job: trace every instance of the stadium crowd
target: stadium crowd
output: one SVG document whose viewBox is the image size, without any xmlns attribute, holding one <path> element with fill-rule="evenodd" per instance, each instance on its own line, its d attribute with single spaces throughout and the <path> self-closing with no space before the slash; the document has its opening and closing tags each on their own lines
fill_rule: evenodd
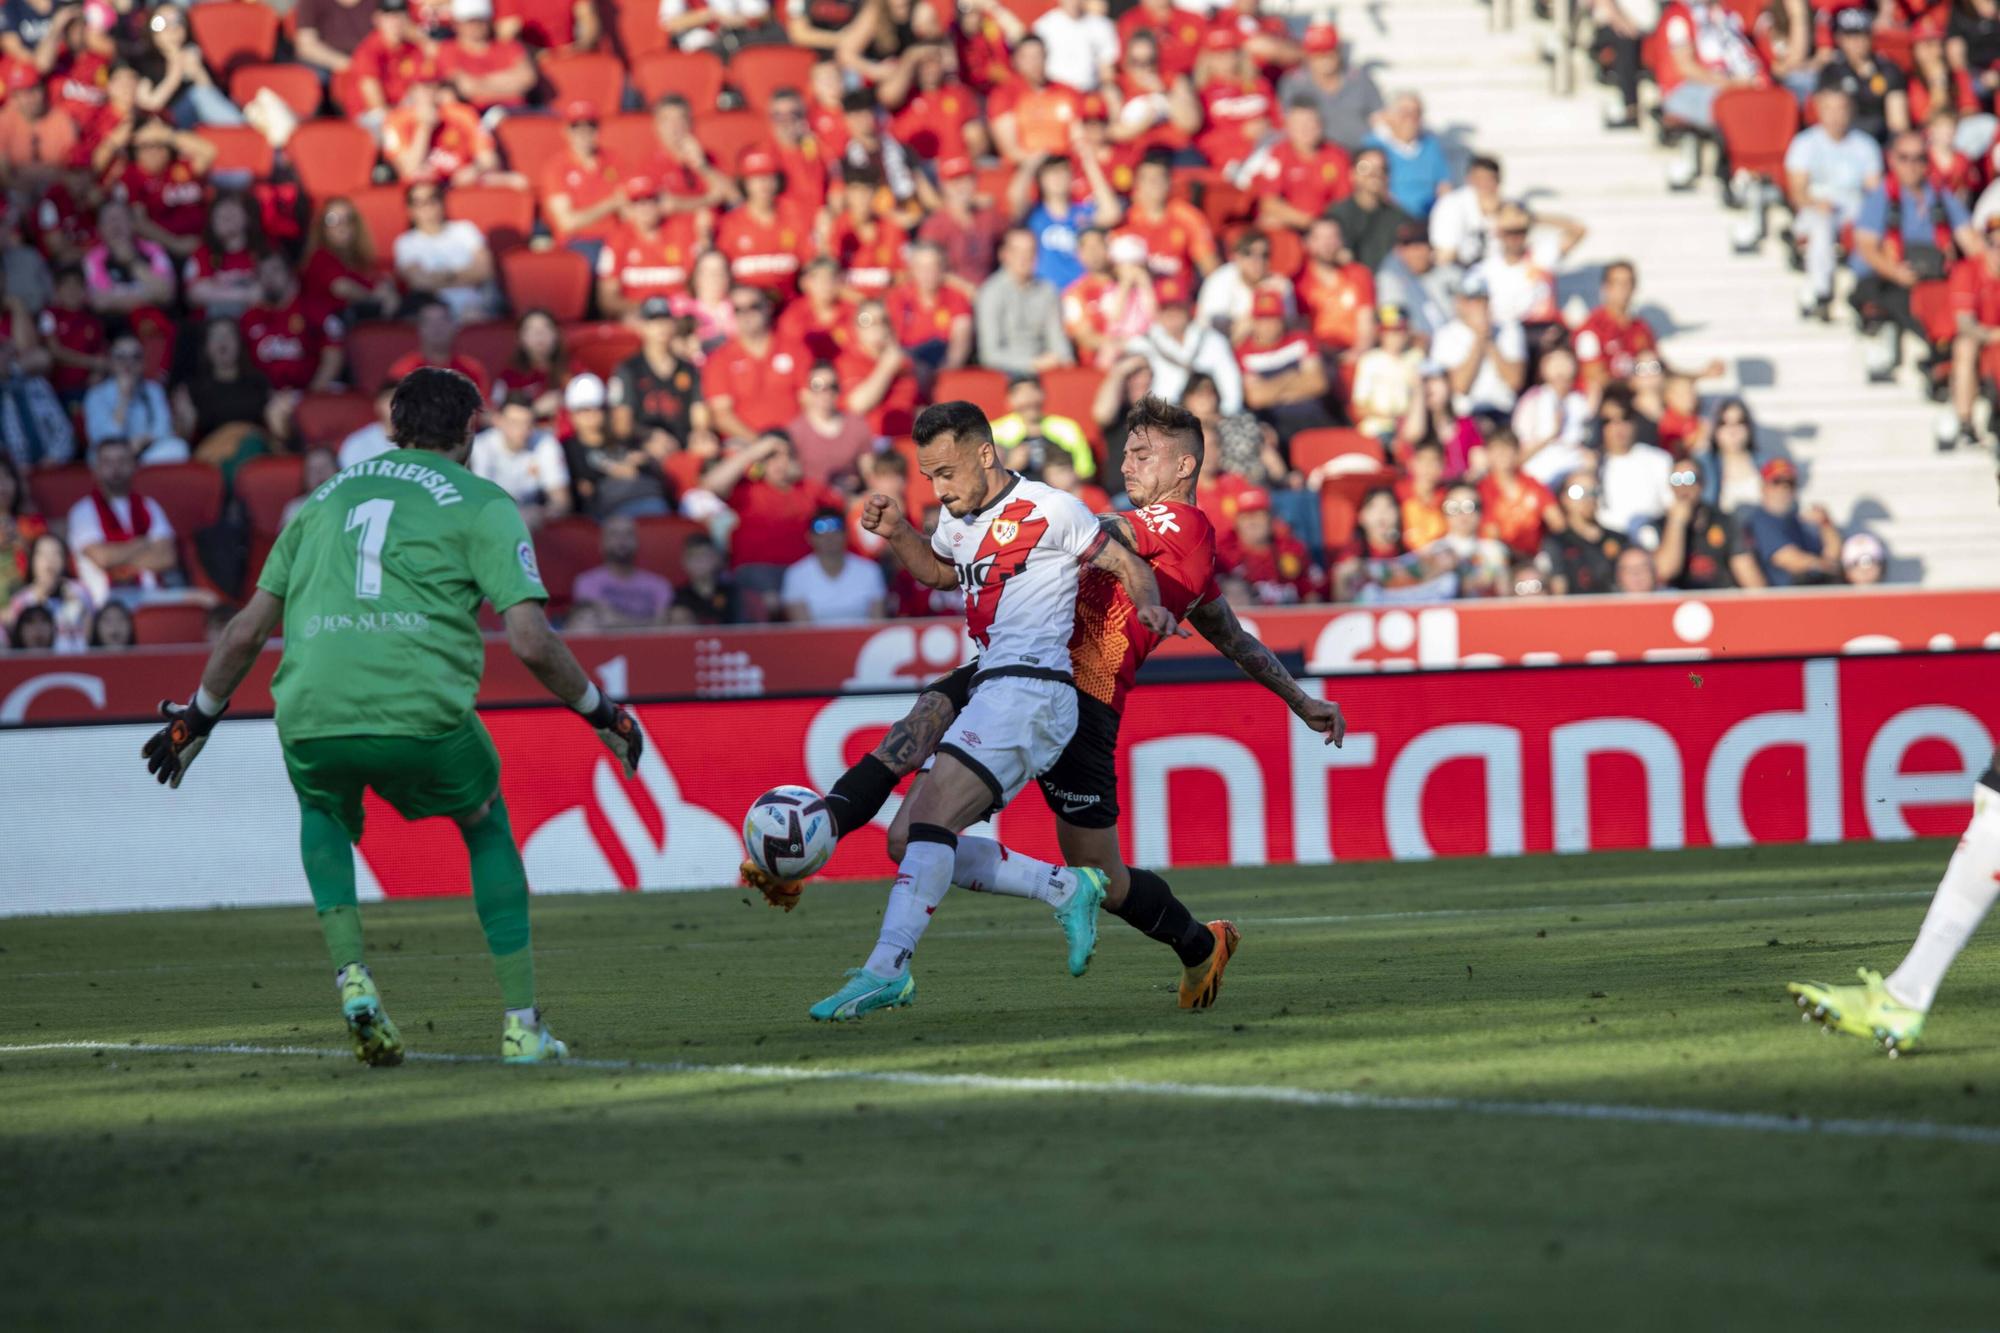
<svg viewBox="0 0 2000 1333">
<path fill-rule="evenodd" d="M 860 494 L 888 490 L 927 521 L 936 511 L 906 433 L 924 402 L 965 397 L 987 408 L 1010 464 L 1105 509 L 1117 505 L 1125 410 L 1149 391 L 1185 403 L 1209 435 L 1201 502 L 1216 523 L 1229 596 L 1247 605 L 1623 592 L 1879 580 L 1882 547 L 1799 502 L 1792 464 L 1764 453 L 1741 400 L 1703 401 L 1696 385 L 1724 368 L 1665 364 L 1627 262 L 1605 266 L 1595 306 L 1566 314 L 1556 292 L 1583 224 L 1530 212 L 1495 157 L 1460 158 L 1427 124 L 1417 91 L 1383 91 L 1330 22 L 1293 27 L 1244 0 L 1205 10 L 1161 0 L 786 0 L 297 0 L 296 5 L 0 2 L 0 146 L 7 200 L 0 218 L 0 600 L 13 646 L 76 648 L 199 636 L 211 603 L 240 596 L 298 499 L 340 468 L 385 451 L 389 391 L 422 364 L 463 370 L 491 399 L 468 465 L 514 494 L 532 527 L 557 608 L 577 627 L 851 620 L 953 612 L 953 599 L 901 576 L 856 519 Z M 1902 231 L 1975 252 L 1980 219 L 1928 184 L 1881 173 Z M 1664 25 L 1691 24 L 1700 87 L 1738 77 L 1707 65 L 1716 4 L 1668 5 Z M 1925 109 L 1933 118 L 1993 89 L 1983 63 Z M 1600 32 L 1641 34 L 1631 0 L 1601 0 Z M 1638 51 L 1607 42 L 1607 72 L 1631 75 Z M 1803 221 L 1804 251 L 1821 273 L 1830 242 Z M 2000 312 L 2000 259 L 1974 294 Z M 1922 255 L 1874 258 L 1891 285 Z M 1837 125 L 1837 90 L 1818 92 L 1825 131 Z"/>
</svg>

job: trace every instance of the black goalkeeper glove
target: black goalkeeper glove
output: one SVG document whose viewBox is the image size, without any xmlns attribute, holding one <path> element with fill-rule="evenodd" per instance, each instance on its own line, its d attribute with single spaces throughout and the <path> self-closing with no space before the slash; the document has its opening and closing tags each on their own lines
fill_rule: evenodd
<svg viewBox="0 0 2000 1333">
<path fill-rule="evenodd" d="M 600 692 L 596 707 L 582 716 L 622 766 L 628 778 L 635 775 L 644 747 L 644 736 L 630 712 Z"/>
<path fill-rule="evenodd" d="M 212 716 L 205 714 L 192 698 L 185 705 L 162 700 L 158 710 L 168 724 L 148 738 L 141 749 L 148 769 L 161 784 L 177 789 L 192 764 L 205 745 L 210 732 L 227 708 Z"/>
</svg>

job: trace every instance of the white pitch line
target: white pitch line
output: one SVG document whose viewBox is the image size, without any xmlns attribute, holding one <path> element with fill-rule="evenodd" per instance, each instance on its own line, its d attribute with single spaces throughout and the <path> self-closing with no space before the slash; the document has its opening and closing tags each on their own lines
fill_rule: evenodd
<svg viewBox="0 0 2000 1333">
<path fill-rule="evenodd" d="M 810 1069 L 797 1066 L 576 1059 L 564 1061 L 563 1067 L 593 1071 L 701 1075 L 752 1080 L 794 1082 L 845 1082 L 925 1088 L 1182 1100 L 1247 1102 L 1335 1110 L 1432 1113 L 1730 1130 L 1766 1133 L 1945 1142 L 2000 1148 L 2000 1127 L 1889 1120 L 1819 1119 L 1749 1112 L 1558 1101 L 1519 1102 L 1457 1097 L 1411 1097 L 1262 1085 L 1236 1085 L 1126 1080 L 1073 1080 L 1056 1078 L 855 1069 Z M 348 1058 L 348 1051 L 318 1047 L 66 1041 L 0 1046 L 0 1055 L 61 1051 L 182 1055 Z M 499 1057 L 413 1051 L 408 1061 L 462 1065 L 500 1065 Z"/>
</svg>

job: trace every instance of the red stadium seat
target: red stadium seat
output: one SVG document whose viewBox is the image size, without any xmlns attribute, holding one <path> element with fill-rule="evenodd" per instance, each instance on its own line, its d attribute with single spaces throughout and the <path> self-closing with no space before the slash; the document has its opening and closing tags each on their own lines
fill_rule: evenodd
<svg viewBox="0 0 2000 1333">
<path fill-rule="evenodd" d="M 515 113 L 501 120 L 495 133 L 498 145 L 509 166 L 533 179 L 537 177 L 542 165 L 567 150 L 567 139 L 563 124 L 554 117 Z"/>
<path fill-rule="evenodd" d="M 297 63 L 245 64 L 228 77 L 227 86 L 231 100 L 240 106 L 247 106 L 260 90 L 267 88 L 274 92 L 302 122 L 315 116 L 324 98 L 324 87 L 310 67 Z"/>
<path fill-rule="evenodd" d="M 303 189 L 316 204 L 337 196 L 353 196 L 369 187 L 377 153 L 376 143 L 362 127 L 343 120 L 319 120 L 301 124 L 287 145 L 286 156 L 293 166 Z"/>
<path fill-rule="evenodd" d="M 1369 490 L 1394 484 L 1398 474 L 1392 469 L 1381 469 L 1329 477 L 1320 489 L 1323 545 L 1332 550 L 1343 545 L 1352 537 L 1356 515 L 1361 501 Z"/>
<path fill-rule="evenodd" d="M 33 472 L 28 479 L 29 490 L 38 511 L 51 523 L 65 522 L 69 509 L 93 489 L 96 481 L 88 466 L 79 463 Z"/>
<path fill-rule="evenodd" d="M 234 492 L 248 511 L 254 537 L 274 537 L 278 532 L 284 510 L 289 501 L 301 492 L 303 460 L 301 455 L 266 455 L 250 459 L 237 468 L 233 478 Z"/>
<path fill-rule="evenodd" d="M 471 221 L 484 233 L 490 250 L 497 254 L 527 245 L 532 234 L 536 215 L 536 204 L 532 194 L 524 190 L 474 185 L 453 188 L 446 193 L 446 211 L 449 219 Z"/>
<path fill-rule="evenodd" d="M 590 265 L 582 256 L 567 248 L 547 251 L 515 250 L 499 256 L 499 267 L 502 284 L 512 308 L 522 310 L 539 307 L 548 310 L 558 322 L 566 323 L 582 319 L 587 311 L 592 281 Z"/>
<path fill-rule="evenodd" d="M 1273 273 L 1286 278 L 1294 278 L 1304 268 L 1305 256 L 1301 239 L 1298 233 L 1289 228 L 1275 227 L 1263 231 L 1271 247 L 1270 265 Z"/>
<path fill-rule="evenodd" d="M 1007 414 L 1007 377 L 999 371 L 981 367 L 968 367 L 962 369 L 941 371 L 935 380 L 931 396 L 933 402 L 959 400 L 968 401 L 981 408 L 991 418 Z"/>
<path fill-rule="evenodd" d="M 684 579 L 683 550 L 687 538 L 694 533 L 707 531 L 706 525 L 695 520 L 677 516 L 643 517 L 636 522 L 639 549 L 637 566 L 659 573 L 676 585 Z"/>
<path fill-rule="evenodd" d="M 306 393 L 295 410 L 294 425 L 306 446 L 324 445 L 337 447 L 348 435 L 372 423 L 377 417 L 371 396 L 361 393 Z M 349 356 L 351 366 L 354 360 L 354 348 L 350 339 Z"/>
<path fill-rule="evenodd" d="M 1292 438 L 1290 449 L 1292 466 L 1309 477 L 1318 468 L 1329 465 L 1336 474 L 1376 470 L 1384 465 L 1383 449 L 1378 441 L 1355 430 L 1344 428 L 1322 428 L 1301 431 Z"/>
<path fill-rule="evenodd" d="M 684 97 L 696 115 L 714 112 L 724 79 L 721 60 L 710 52 L 685 52 L 666 48 L 635 59 L 632 70 L 633 84 L 646 104 L 651 107 L 671 92 Z"/>
<path fill-rule="evenodd" d="M 217 522 L 220 516 L 223 498 L 221 472 L 209 464 L 189 462 L 144 467 L 135 474 L 133 490 L 159 503 L 183 539 Z"/>
<path fill-rule="evenodd" d="M 1202 210 L 1212 227 L 1219 231 L 1232 224 L 1250 218 L 1256 211 L 1258 197 L 1225 181 L 1217 181 L 1203 193 Z"/>
<path fill-rule="evenodd" d="M 608 379 L 617 366 L 634 354 L 640 346 L 639 334 L 628 325 L 613 320 L 566 326 L 562 332 L 573 372 L 589 372 Z"/>
<path fill-rule="evenodd" d="M 211 174 L 241 173 L 259 181 L 268 179 L 272 174 L 274 155 L 269 142 L 262 133 L 252 128 L 239 126 L 201 126 L 193 132 L 215 147 L 218 154 L 210 169 Z"/>
<path fill-rule="evenodd" d="M 1907 74 L 1913 71 L 1913 32 L 1907 28 L 1878 28 L 1873 31 L 1873 49 L 1877 59 L 1894 65 Z"/>
<path fill-rule="evenodd" d="M 139 646 L 200 644 L 206 642 L 209 607 L 201 602 L 173 602 L 138 606 L 133 612 L 134 640 Z"/>
<path fill-rule="evenodd" d="M 742 96 L 746 104 L 760 115 L 765 113 L 772 95 L 781 88 L 789 88 L 802 94 L 806 92 L 811 70 L 819 58 L 814 52 L 803 48 L 775 45 L 742 48 L 731 59 L 727 70 L 728 81 Z"/>
<path fill-rule="evenodd" d="M 376 254 L 386 261 L 391 257 L 396 238 L 409 229 L 408 210 L 404 195 L 404 187 L 399 185 L 383 185 L 364 188 L 345 196 L 353 204 Z"/>
<path fill-rule="evenodd" d="M 1101 457 L 1104 447 L 1102 433 L 1095 419 L 1093 409 L 1096 396 L 1104 378 L 1104 372 L 1093 365 L 1052 369 L 1040 376 L 1045 398 L 1045 410 L 1052 414 L 1070 417 L 1079 423 Z"/>
<path fill-rule="evenodd" d="M 634 68 L 642 58 L 654 52 L 667 49 L 670 40 L 660 26 L 656 7 L 643 0 L 622 0 L 616 7 L 617 12 L 613 26 L 617 43 L 628 68 Z"/>
<path fill-rule="evenodd" d="M 1032 28 L 1037 19 L 1055 7 L 1055 0 L 1004 0 L 1005 7 L 1014 13 L 1024 25 Z"/>
<path fill-rule="evenodd" d="M 516 347 L 517 337 L 515 324 L 510 321 L 488 321 L 466 326 L 460 329 L 454 341 L 454 350 L 478 361 L 490 371 L 496 374 L 512 360 Z"/>
<path fill-rule="evenodd" d="M 1798 102 L 1792 94 L 1783 88 L 1732 88 L 1717 95 L 1714 105 L 1715 122 L 1731 167 L 1769 180 L 1782 180 L 1784 155 L 1799 126 Z"/>
<path fill-rule="evenodd" d="M 215 78 L 226 85 L 234 70 L 247 63 L 271 61 L 275 53 L 280 23 L 277 13 L 264 3 L 210 3 L 194 5 L 186 12 L 192 40 L 200 49 L 204 63 Z"/>
<path fill-rule="evenodd" d="M 694 128 L 695 135 L 713 161 L 723 165 L 725 171 L 732 170 L 745 147 L 768 142 L 767 128 L 763 119 L 751 111 L 737 110 L 698 116 Z"/>
<path fill-rule="evenodd" d="M 1956 316 L 1951 306 L 1950 285 L 1943 281 L 1917 283 L 1911 290 L 1910 301 L 1912 314 L 1933 344 L 1941 347 L 1950 345 L 1956 335 Z"/>
<path fill-rule="evenodd" d="M 361 393 L 371 397 L 386 380 L 390 367 L 405 355 L 418 349 L 414 326 L 396 322 L 367 322 L 355 326 L 349 332 L 347 340 L 347 358 L 349 379 Z"/>
<path fill-rule="evenodd" d="M 601 116 L 615 112 L 622 103 L 625 71 L 615 56 L 597 52 L 574 52 L 565 54 L 545 54 L 539 61 L 540 73 L 552 90 L 551 104 L 559 109 L 571 101 L 583 101 L 597 108 Z"/>
<path fill-rule="evenodd" d="M 569 517 L 548 522 L 533 535 L 538 565 L 552 603 L 559 609 L 568 605 L 576 577 L 601 563 L 599 525 L 587 517 Z"/>
<path fill-rule="evenodd" d="M 621 113 L 608 118 L 601 123 L 599 143 L 604 154 L 630 170 L 637 170 L 648 164 L 660 148 L 651 113 Z"/>
</svg>

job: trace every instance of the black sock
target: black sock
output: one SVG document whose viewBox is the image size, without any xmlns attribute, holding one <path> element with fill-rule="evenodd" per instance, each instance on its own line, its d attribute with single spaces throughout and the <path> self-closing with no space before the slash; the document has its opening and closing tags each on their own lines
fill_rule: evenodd
<svg viewBox="0 0 2000 1333">
<path fill-rule="evenodd" d="M 1151 871 L 1132 868 L 1128 892 L 1121 906 L 1112 912 L 1149 938 L 1162 942 L 1175 951 L 1185 967 L 1197 966 L 1207 960 L 1214 948 L 1214 936 L 1203 923 L 1197 922 L 1184 904 L 1180 902 L 1164 879 Z"/>
<path fill-rule="evenodd" d="M 898 783 L 900 777 L 872 753 L 866 755 L 840 777 L 826 797 L 826 805 L 834 821 L 837 834 L 842 837 L 868 824 L 882 808 Z"/>
</svg>

